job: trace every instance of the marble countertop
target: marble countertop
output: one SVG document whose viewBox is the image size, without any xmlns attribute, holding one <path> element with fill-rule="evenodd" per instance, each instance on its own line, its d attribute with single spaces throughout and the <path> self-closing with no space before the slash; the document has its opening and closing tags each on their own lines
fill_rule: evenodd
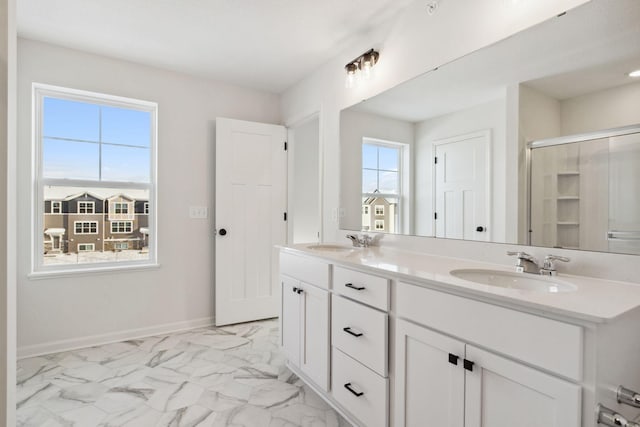
<svg viewBox="0 0 640 427">
<path fill-rule="evenodd" d="M 454 277 L 449 273 L 456 269 L 486 269 L 513 272 L 513 268 L 502 265 L 381 247 L 356 248 L 335 244 L 347 249 L 335 250 L 311 249 L 312 244 L 298 244 L 279 247 L 282 251 L 319 257 L 332 263 L 388 276 L 419 285 L 425 285 L 486 300 L 492 300 L 504 304 L 519 306 L 596 323 L 608 322 L 629 311 L 640 307 L 640 285 L 565 274 L 558 274 L 555 279 L 572 284 L 577 288 L 575 291 L 554 293 L 527 291 L 480 284 Z"/>
</svg>

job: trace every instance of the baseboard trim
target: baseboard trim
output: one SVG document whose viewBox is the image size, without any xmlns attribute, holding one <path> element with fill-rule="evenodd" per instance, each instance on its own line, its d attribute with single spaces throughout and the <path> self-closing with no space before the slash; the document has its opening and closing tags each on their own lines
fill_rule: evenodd
<svg viewBox="0 0 640 427">
<path fill-rule="evenodd" d="M 214 317 L 206 317 L 202 318 L 151 326 L 143 328 L 132 329 L 110 333 L 55 341 L 32 345 L 18 347 L 17 352 L 17 358 L 21 359 L 89 347 L 99 345 L 128 340 L 142 338 L 154 335 L 165 334 L 214 325 Z"/>
</svg>

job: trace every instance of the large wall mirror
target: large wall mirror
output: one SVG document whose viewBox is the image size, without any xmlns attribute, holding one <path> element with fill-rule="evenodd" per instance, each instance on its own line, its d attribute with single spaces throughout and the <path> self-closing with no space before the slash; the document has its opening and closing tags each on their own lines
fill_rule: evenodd
<svg viewBox="0 0 640 427">
<path fill-rule="evenodd" d="M 640 254 L 640 90 L 640 78 L 628 74 L 640 68 L 640 0 L 594 0 L 560 16 L 431 71 L 340 112 L 341 229 L 591 250 Z"/>
</svg>

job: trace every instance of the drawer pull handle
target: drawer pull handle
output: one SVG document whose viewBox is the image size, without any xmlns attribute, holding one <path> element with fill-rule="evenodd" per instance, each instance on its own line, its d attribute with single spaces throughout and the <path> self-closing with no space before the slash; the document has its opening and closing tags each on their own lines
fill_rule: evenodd
<svg viewBox="0 0 640 427">
<path fill-rule="evenodd" d="M 359 287 L 355 286 L 351 283 L 346 283 L 345 286 L 346 287 L 356 290 L 360 291 L 365 289 L 365 287 Z"/>
<path fill-rule="evenodd" d="M 352 331 L 350 327 L 347 327 L 343 328 L 343 331 L 355 337 L 359 337 L 363 335 L 363 333 L 356 333 Z"/>
<path fill-rule="evenodd" d="M 473 370 L 474 362 L 470 361 L 466 359 L 463 359 L 463 365 L 464 369 L 465 369 L 472 372 Z"/>
<path fill-rule="evenodd" d="M 344 385 L 344 387 L 357 397 L 364 395 L 364 392 L 358 392 L 353 389 L 351 383 L 348 383 Z"/>
<path fill-rule="evenodd" d="M 451 353 L 449 353 L 448 358 L 449 363 L 450 363 L 457 366 L 459 358 L 460 357 Z"/>
</svg>

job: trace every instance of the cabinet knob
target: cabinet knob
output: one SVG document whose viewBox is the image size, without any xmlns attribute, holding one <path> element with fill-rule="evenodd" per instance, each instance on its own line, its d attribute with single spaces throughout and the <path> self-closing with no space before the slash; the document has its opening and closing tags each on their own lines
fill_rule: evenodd
<svg viewBox="0 0 640 427">
<path fill-rule="evenodd" d="M 227 232 L 226 229 L 223 228 L 219 230 L 218 233 L 219 235 L 224 236 L 228 233 Z"/>
<path fill-rule="evenodd" d="M 463 359 L 463 363 L 464 369 L 468 370 L 469 371 L 473 371 L 473 368 L 474 362 L 470 361 L 466 359 Z"/>
<path fill-rule="evenodd" d="M 304 292 L 303 289 L 298 288 L 297 291 L 298 294 L 302 294 Z"/>
<path fill-rule="evenodd" d="M 448 358 L 449 363 L 450 363 L 457 366 L 459 358 L 460 357 L 451 353 L 449 353 Z"/>
<path fill-rule="evenodd" d="M 476 232 L 482 232 L 486 231 L 486 228 L 482 226 L 478 226 L 477 228 L 476 226 Z"/>
</svg>

